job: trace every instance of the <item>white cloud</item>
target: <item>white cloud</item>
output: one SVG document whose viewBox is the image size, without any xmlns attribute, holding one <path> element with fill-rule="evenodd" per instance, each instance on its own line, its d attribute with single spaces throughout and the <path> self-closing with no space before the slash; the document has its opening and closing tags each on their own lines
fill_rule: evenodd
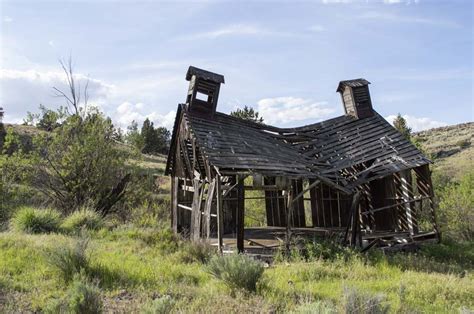
<svg viewBox="0 0 474 314">
<path fill-rule="evenodd" d="M 257 106 L 260 115 L 264 117 L 266 123 L 271 124 L 277 124 L 279 123 L 284 124 L 301 121 L 309 120 L 313 120 L 312 123 L 322 119 L 335 112 L 334 108 L 328 108 L 326 102 L 314 102 L 313 100 L 294 97 L 277 97 L 275 98 L 265 98 L 258 101 Z"/>
<path fill-rule="evenodd" d="M 409 127 L 412 128 L 412 131 L 416 132 L 429 129 L 434 128 L 445 126 L 447 125 L 447 123 L 434 120 L 430 118 L 426 117 L 422 117 L 420 118 L 408 115 L 403 115 L 403 117 L 406 121 Z M 396 115 L 390 115 L 384 118 L 390 123 L 393 124 L 394 119 L 398 116 Z"/>
<path fill-rule="evenodd" d="M 5 23 L 9 23 L 13 22 L 13 18 L 12 18 L 8 16 L 5 16 L 4 15 L 3 20 Z"/>
<path fill-rule="evenodd" d="M 48 42 L 48 44 L 49 46 L 54 47 L 55 47 L 55 41 L 51 40 Z"/>
<path fill-rule="evenodd" d="M 157 125 L 169 128 L 173 126 L 176 111 L 170 111 L 164 114 L 157 111 L 160 107 L 149 103 L 163 103 L 155 94 L 161 94 L 165 89 L 170 90 L 172 86 L 176 84 L 176 78 L 150 78 L 130 79 L 121 82 L 117 85 L 112 84 L 77 73 L 75 77 L 77 83 L 84 87 L 88 79 L 89 81 L 88 92 L 90 96 L 89 104 L 99 107 L 120 127 L 125 128 L 135 119 L 139 124 L 147 117 Z M 5 116 L 4 121 L 10 123 L 20 123 L 26 115 L 27 111 L 37 112 L 40 103 L 50 108 L 55 108 L 66 104 L 65 99 L 54 97 L 52 86 L 64 91 L 68 91 L 64 73 L 60 72 L 50 71 L 24 70 L 26 71 L 4 69 L 0 69 L 0 104 L 5 108 Z M 131 102 L 126 99 L 137 99 L 141 97 L 151 100 L 146 102 L 140 101 Z M 180 76 L 180 82 L 185 80 Z"/>
<path fill-rule="evenodd" d="M 386 22 L 388 21 L 401 23 L 424 24 L 424 25 L 439 26 L 454 28 L 459 28 L 460 26 L 459 24 L 453 21 L 448 20 L 436 19 L 432 19 L 413 16 L 406 16 L 398 15 L 390 13 L 375 11 L 368 11 L 356 17 L 360 19 L 371 20 L 382 20 Z"/>
<path fill-rule="evenodd" d="M 139 124 L 147 118 L 148 118 L 157 126 L 163 126 L 170 130 L 172 129 L 174 122 L 176 113 L 175 111 L 171 111 L 166 114 L 161 114 L 154 111 L 150 113 L 144 113 L 143 110 L 145 107 L 143 103 L 137 103 L 123 102 L 116 110 L 112 115 L 113 120 L 117 122 L 119 126 L 125 129 L 133 121 L 139 122 Z"/>
<path fill-rule="evenodd" d="M 5 69 L 0 69 L 0 102 L 4 108 L 7 114 L 5 121 L 10 120 L 16 122 L 24 117 L 27 111 L 37 111 L 39 104 L 55 108 L 61 105 L 66 105 L 65 99 L 54 97 L 52 87 L 56 87 L 61 90 L 67 90 L 67 86 L 64 73 L 60 72 L 48 71 L 25 70 L 25 71 Z M 86 76 L 81 74 L 76 74 L 76 82 L 84 87 L 88 79 L 89 85 L 88 90 L 90 95 L 94 97 L 90 98 L 90 104 L 99 105 L 104 102 L 108 95 L 114 88 L 114 86 L 97 79 L 90 79 Z"/>
<path fill-rule="evenodd" d="M 239 36 L 298 36 L 298 34 L 288 32 L 284 31 L 279 31 L 263 28 L 259 26 L 254 25 L 238 24 L 233 24 L 235 25 L 230 25 L 210 31 L 192 34 L 193 35 L 181 37 L 180 39 L 190 40 L 199 39 L 215 39 L 224 37 Z"/>
</svg>

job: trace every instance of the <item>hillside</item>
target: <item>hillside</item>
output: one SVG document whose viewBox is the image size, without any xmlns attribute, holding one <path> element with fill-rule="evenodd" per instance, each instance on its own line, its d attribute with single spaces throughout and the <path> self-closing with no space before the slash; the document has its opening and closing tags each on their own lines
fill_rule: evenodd
<svg viewBox="0 0 474 314">
<path fill-rule="evenodd" d="M 451 177 L 457 178 L 465 172 L 465 170 L 473 167 L 474 159 L 474 144 L 472 146 L 474 133 L 474 122 L 470 122 L 432 129 L 414 133 L 413 137 L 421 144 L 424 151 L 433 162 L 433 170 Z M 140 163 L 142 167 L 146 168 L 159 175 L 163 174 L 167 157 L 162 155 L 156 156 L 144 155 L 143 159 Z M 16 133 L 18 133 L 24 143 L 30 143 L 32 135 L 38 134 L 39 130 L 34 127 L 21 125 L 9 124 L 5 124 L 5 128 L 13 127 Z"/>
<path fill-rule="evenodd" d="M 474 146 L 472 145 L 474 133 L 474 122 L 473 122 L 437 128 L 415 133 L 414 136 L 421 144 L 425 152 L 433 161 L 433 170 L 449 177 L 459 178 L 467 169 L 472 169 L 474 162 Z"/>
</svg>

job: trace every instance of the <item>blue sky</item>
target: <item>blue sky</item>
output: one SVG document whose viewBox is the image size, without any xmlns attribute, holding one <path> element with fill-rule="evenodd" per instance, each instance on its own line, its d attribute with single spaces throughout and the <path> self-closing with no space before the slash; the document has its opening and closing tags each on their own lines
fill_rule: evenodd
<svg viewBox="0 0 474 314">
<path fill-rule="evenodd" d="M 121 127 L 125 127 L 134 119 L 140 121 L 149 116 L 158 125 L 171 126 L 177 103 L 184 101 L 188 83 L 184 78 L 188 66 L 193 65 L 223 74 L 227 80 L 220 93 L 218 111 L 226 112 L 248 104 L 260 111 L 267 123 L 283 126 L 303 125 L 343 114 L 340 96 L 335 91 L 339 80 L 363 77 L 371 82 L 370 87 L 374 108 L 388 120 L 398 113 L 405 115 L 410 125 L 416 130 L 473 120 L 473 1 L 371 1 L 327 0 L 302 2 L 288 1 L 225 2 L 219 1 L 191 2 L 125 1 L 0 1 L 1 30 L 0 81 L 0 103 L 6 111 L 5 122 L 20 122 L 27 112 L 37 110 L 39 104 L 53 107 L 63 104 L 62 100 L 52 96 L 51 86 L 64 87 L 64 80 L 58 62 L 59 58 L 72 55 L 79 82 L 90 78 L 91 102 L 99 106 Z"/>
</svg>

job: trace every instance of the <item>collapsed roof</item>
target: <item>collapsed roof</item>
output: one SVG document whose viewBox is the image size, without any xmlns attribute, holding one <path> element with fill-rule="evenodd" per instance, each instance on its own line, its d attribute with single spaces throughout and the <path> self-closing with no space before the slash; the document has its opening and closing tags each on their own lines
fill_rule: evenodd
<svg viewBox="0 0 474 314">
<path fill-rule="evenodd" d="M 173 132 L 171 146 L 165 174 L 173 173 L 177 149 L 183 149 L 177 142 L 181 122 L 186 125 L 198 148 L 203 160 L 196 162 L 205 174 L 204 165 L 200 164 L 205 162 L 223 175 L 230 175 L 238 173 L 259 173 L 266 176 L 281 176 L 293 178 L 315 178 L 346 191 L 352 190 L 359 185 L 396 172 L 426 164 L 430 162 L 420 151 L 373 109 L 368 90 L 369 82 L 363 79 L 341 81 L 338 90 L 343 98 L 346 114 L 326 121 L 295 128 L 281 128 L 241 119 L 215 111 L 215 103 L 211 105 L 208 113 L 203 112 L 201 102 L 199 111 L 193 111 L 193 98 L 188 96 L 188 103 L 179 105 Z M 200 77 L 209 83 L 209 77 L 215 79 L 211 82 L 218 85 L 224 81 L 223 76 L 204 71 Z M 191 73 L 200 75 L 199 69 L 193 67 Z M 213 99 L 209 102 L 217 102 L 217 99 Z"/>
</svg>

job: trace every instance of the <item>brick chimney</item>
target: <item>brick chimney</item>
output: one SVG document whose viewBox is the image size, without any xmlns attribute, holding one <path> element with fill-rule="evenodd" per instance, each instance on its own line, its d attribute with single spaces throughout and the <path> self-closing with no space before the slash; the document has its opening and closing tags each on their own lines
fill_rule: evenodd
<svg viewBox="0 0 474 314">
<path fill-rule="evenodd" d="M 216 110 L 220 87 L 220 83 L 224 83 L 224 76 L 219 74 L 214 73 L 191 66 L 190 66 L 186 75 L 186 80 L 190 82 L 186 102 L 189 106 L 190 111 L 212 117 Z"/>
<path fill-rule="evenodd" d="M 359 119 L 373 116 L 373 110 L 368 85 L 371 83 L 364 79 L 360 78 L 358 79 L 341 81 L 338 86 L 337 90 L 341 95 L 346 115 L 351 115 Z"/>
</svg>

